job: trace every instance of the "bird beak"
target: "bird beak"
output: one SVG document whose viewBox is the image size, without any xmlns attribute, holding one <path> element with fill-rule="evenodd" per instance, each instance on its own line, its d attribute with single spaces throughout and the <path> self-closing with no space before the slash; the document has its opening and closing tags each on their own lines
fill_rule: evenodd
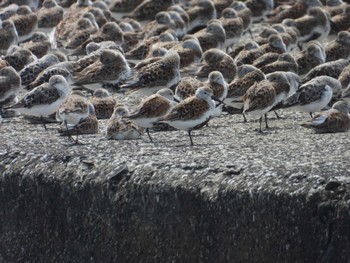
<svg viewBox="0 0 350 263">
<path fill-rule="evenodd" d="M 220 106 L 221 104 L 226 105 L 222 100 L 220 100 L 217 98 L 213 96 L 211 98 L 215 101 L 219 102 L 220 103 L 216 104 L 216 107 Z"/>
<path fill-rule="evenodd" d="M 178 98 L 173 97 L 173 100 L 178 103 L 181 101 L 177 99 Z"/>
</svg>

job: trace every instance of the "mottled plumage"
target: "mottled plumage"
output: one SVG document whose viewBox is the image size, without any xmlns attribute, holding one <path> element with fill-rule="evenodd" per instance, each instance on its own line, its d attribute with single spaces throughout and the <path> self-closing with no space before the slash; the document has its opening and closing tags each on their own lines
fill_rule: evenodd
<svg viewBox="0 0 350 263">
<path fill-rule="evenodd" d="M 53 54 L 50 54 L 46 55 L 40 59 L 38 59 L 31 63 L 25 66 L 19 73 L 22 81 L 22 85 L 27 85 L 34 81 L 36 77 L 40 74 L 41 71 L 59 62 L 58 58 L 54 55 Z"/>
<path fill-rule="evenodd" d="M 113 113 L 116 102 L 115 98 L 112 97 L 107 90 L 100 88 L 95 91 L 93 95 L 90 99 L 90 101 L 93 105 L 95 110 L 95 112 L 97 119 L 107 119 L 111 117 Z"/>
<path fill-rule="evenodd" d="M 349 59 L 350 57 L 350 32 L 344 31 L 342 31 L 338 33 L 337 38 L 333 41 L 329 42 L 325 47 L 326 57 L 326 61 L 332 61 L 340 59 Z"/>
<path fill-rule="evenodd" d="M 212 98 L 213 96 L 213 92 L 211 88 L 205 87 L 201 87 L 196 91 L 195 95 L 188 98 L 182 101 L 177 105 L 166 115 L 160 119 L 160 121 L 168 124 L 176 129 L 180 130 L 184 130 L 188 131 L 191 143 L 192 146 L 193 144 L 191 133 L 192 130 L 201 128 L 204 124 L 208 122 L 214 113 L 215 108 L 215 104 Z"/>
<path fill-rule="evenodd" d="M 39 117 L 45 117 L 50 115 L 56 111 L 65 100 L 68 96 L 71 89 L 65 79 L 61 76 L 56 75 L 51 77 L 48 83 L 45 83 L 37 87 L 31 91 L 25 94 L 23 98 L 13 105 L 7 108 L 13 109 L 21 113 L 21 114 Z"/>
<path fill-rule="evenodd" d="M 121 81 L 126 79 L 131 75 L 130 68 L 123 55 L 118 51 L 105 49 L 100 53 L 99 60 L 92 64 L 87 67 L 81 71 L 75 74 L 74 79 L 74 85 L 82 85 L 96 83 L 106 83 L 117 84 Z"/>
<path fill-rule="evenodd" d="M 140 128 L 132 121 L 128 119 L 122 118 L 128 115 L 129 113 L 128 109 L 123 105 L 117 105 L 115 108 L 113 113 L 107 123 L 105 137 L 110 140 L 112 139 L 119 140 L 128 140 L 139 139 L 141 135 Z"/>
<path fill-rule="evenodd" d="M 20 89 L 21 85 L 21 80 L 18 74 L 13 67 L 5 67 L 1 69 L 0 70 L 0 108 L 13 102 Z"/>
<path fill-rule="evenodd" d="M 42 7 L 36 12 L 38 20 L 38 27 L 41 28 L 50 28 L 54 27 L 59 24 L 62 19 L 63 19 L 64 9 L 60 6 L 57 4 L 55 0 L 44 0 L 43 3 Z"/>
<path fill-rule="evenodd" d="M 350 107 L 348 102 L 344 101 L 338 101 L 333 105 L 331 109 L 315 116 L 310 120 L 300 125 L 306 128 L 313 129 L 317 133 L 330 133 L 345 132 L 350 129 L 350 120 L 349 109 Z"/>
<path fill-rule="evenodd" d="M 125 88 L 130 89 L 131 92 L 136 91 L 146 94 L 151 94 L 155 92 L 161 88 L 165 87 L 169 88 L 177 84 L 180 80 L 180 73 L 179 69 L 180 65 L 180 58 L 177 52 L 173 51 L 169 51 L 163 58 L 140 69 L 134 77 L 124 85 L 121 87 Z"/>
<path fill-rule="evenodd" d="M 230 80 L 234 79 L 234 78 L 236 74 L 236 66 L 234 60 L 228 55 L 223 51 L 219 49 L 210 49 L 203 53 L 202 63 L 201 61 L 201 66 L 195 74 L 198 76 L 202 77 L 206 77 L 210 74 L 209 73 L 216 70 L 221 72 L 226 79 Z"/>
</svg>

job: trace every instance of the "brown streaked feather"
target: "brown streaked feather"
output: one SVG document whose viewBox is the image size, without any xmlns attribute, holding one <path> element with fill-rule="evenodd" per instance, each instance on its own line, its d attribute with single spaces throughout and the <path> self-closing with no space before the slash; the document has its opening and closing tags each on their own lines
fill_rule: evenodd
<svg viewBox="0 0 350 263">
<path fill-rule="evenodd" d="M 142 103 L 138 109 L 134 112 L 129 115 L 128 116 L 129 119 L 133 119 L 141 117 L 144 118 L 149 118 L 161 116 L 165 114 L 169 109 L 169 101 L 165 98 L 161 96 L 156 94 L 148 99 L 142 102 Z"/>
<path fill-rule="evenodd" d="M 179 104 L 174 107 L 172 111 L 163 118 L 160 120 L 165 121 L 171 121 L 182 120 L 184 121 L 189 120 L 196 119 L 208 110 L 209 110 L 209 106 L 207 102 L 207 101 L 198 98 L 194 96 L 192 96 L 179 103 Z"/>
</svg>

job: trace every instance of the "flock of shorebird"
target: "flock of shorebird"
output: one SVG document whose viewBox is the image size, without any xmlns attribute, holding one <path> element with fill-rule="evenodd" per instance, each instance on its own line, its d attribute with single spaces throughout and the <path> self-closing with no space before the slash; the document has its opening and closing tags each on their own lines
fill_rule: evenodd
<svg viewBox="0 0 350 263">
<path fill-rule="evenodd" d="M 350 127 L 350 1 L 340 0 L 114 0 L 79 0 L 75 3 L 70 0 L 43 0 L 1 0 L 0 8 L 0 119 L 20 115 L 37 117 L 44 125 L 50 115 L 62 123 L 61 132 L 73 140 L 72 135 L 76 134 L 75 143 L 78 143 L 78 134 L 98 133 L 98 119 L 109 119 L 105 131 L 106 138 L 121 140 L 139 138 L 144 129 L 151 140 L 150 130 L 161 125 L 187 131 L 192 145 L 191 131 L 202 128 L 210 119 L 220 116 L 224 112 L 239 114 L 250 114 L 260 120 L 258 132 L 262 132 L 262 121 L 264 116 L 267 130 L 267 112 L 274 111 L 278 119 L 277 110 L 292 107 L 297 111 L 310 113 L 311 119 L 301 125 L 319 133 L 348 131 Z M 142 100 L 129 111 L 126 105 L 119 104 L 109 91 L 124 93 L 124 96 L 142 95 Z M 124 13 L 123 18 L 117 19 L 115 13 Z M 97 89 L 92 86 L 97 84 L 103 87 Z M 321 112 L 313 117 L 314 112 Z M 94 94 L 89 96 L 87 90 Z"/>
</svg>

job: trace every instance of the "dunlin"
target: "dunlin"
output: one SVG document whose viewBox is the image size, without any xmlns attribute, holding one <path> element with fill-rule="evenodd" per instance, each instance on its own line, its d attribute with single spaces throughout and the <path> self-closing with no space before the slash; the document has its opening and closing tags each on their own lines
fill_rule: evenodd
<svg viewBox="0 0 350 263">
<path fill-rule="evenodd" d="M 339 60 L 327 62 L 318 66 L 314 67 L 302 80 L 303 84 L 304 83 L 318 76 L 327 76 L 335 78 L 338 78 L 343 69 L 348 65 L 349 65 L 349 61 L 348 61 L 344 59 L 339 59 Z"/>
<path fill-rule="evenodd" d="M 5 67 L 1 69 L 0 70 L 0 108 L 13 102 L 17 95 L 20 89 L 21 85 L 21 80 L 18 74 L 13 67 Z"/>
<path fill-rule="evenodd" d="M 41 71 L 59 62 L 58 58 L 54 55 L 53 54 L 50 54 L 46 55 L 40 59 L 38 59 L 31 63 L 25 66 L 19 73 L 22 81 L 22 85 L 27 85 L 34 81 L 36 77 L 40 74 Z"/>
<path fill-rule="evenodd" d="M 59 6 L 55 0 L 44 0 L 41 8 L 36 12 L 38 19 L 38 27 L 41 28 L 52 28 L 59 24 L 60 22 L 63 18 L 64 10 L 61 6 Z"/>
<path fill-rule="evenodd" d="M 31 90 L 36 87 L 43 84 L 43 83 L 48 82 L 51 77 L 55 75 L 59 75 L 64 77 L 68 83 L 72 82 L 73 75 L 72 77 L 73 70 L 73 66 L 70 62 L 66 61 L 64 62 L 60 62 L 45 69 L 41 71 L 35 79 L 29 84 L 24 87 L 26 88 L 24 89 Z"/>
<path fill-rule="evenodd" d="M 306 128 L 313 129 L 317 133 L 332 133 L 345 132 L 350 129 L 350 117 L 349 112 L 350 106 L 347 101 L 339 101 L 332 105 L 332 109 L 331 109 L 323 113 L 317 115 L 309 121 L 308 121 L 300 125 Z"/>
<path fill-rule="evenodd" d="M 213 100 L 213 92 L 211 88 L 205 87 L 201 87 L 196 91 L 195 95 L 188 98 L 182 101 L 177 105 L 167 114 L 159 120 L 164 123 L 168 123 L 168 124 L 176 129 L 188 131 L 189 138 L 192 146 L 194 141 L 192 140 L 191 131 L 200 128 L 208 122 L 212 116 L 214 112 L 215 108 L 215 104 Z"/>
<path fill-rule="evenodd" d="M 122 118 L 124 117 L 128 115 L 129 115 L 129 111 L 126 106 L 122 105 L 116 105 L 116 106 L 112 115 L 108 121 L 107 123 L 105 137 L 110 140 L 112 139 L 119 140 L 128 140 L 139 139 L 141 135 L 140 128 L 132 121 L 128 119 Z"/>
<path fill-rule="evenodd" d="M 194 35 L 198 40 L 200 44 L 203 51 L 204 52 L 209 49 L 214 48 L 223 48 L 226 38 L 226 34 L 224 29 L 220 21 L 218 21 L 220 20 L 210 21 L 206 28 L 199 31 L 194 34 Z"/>
<path fill-rule="evenodd" d="M 132 92 L 138 92 L 145 95 L 148 95 L 153 93 L 164 87 L 169 88 L 177 84 L 180 80 L 180 58 L 177 52 L 173 51 L 169 51 L 163 58 L 142 68 L 132 79 L 126 82 L 122 87 L 128 89 Z"/>
<path fill-rule="evenodd" d="M 152 141 L 149 131 L 149 129 L 153 127 L 155 123 L 159 121 L 160 119 L 171 111 L 176 104 L 173 99 L 174 99 L 173 92 L 169 89 L 165 88 L 160 90 L 155 94 L 152 95 L 141 101 L 139 105 L 136 106 L 136 109 L 126 116 L 123 117 L 133 121 L 139 126 L 145 128 L 149 138 Z"/>
<path fill-rule="evenodd" d="M 52 47 L 50 41 L 48 37 L 45 33 L 41 32 L 35 32 L 32 36 L 29 41 L 20 44 L 20 46 L 28 49 L 38 58 L 42 58 L 42 57 L 50 52 Z"/>
<path fill-rule="evenodd" d="M 118 51 L 105 49 L 100 53 L 99 60 L 92 64 L 87 67 L 81 71 L 75 74 L 74 79 L 74 85 L 83 85 L 95 83 L 109 83 L 114 85 L 126 79 L 130 76 L 131 72 L 130 68 L 123 55 Z"/>
<path fill-rule="evenodd" d="M 13 45 L 14 49 L 9 48 L 8 52 L 4 57 L 4 58 L 16 71 L 20 71 L 22 69 L 28 64 L 29 64 L 33 62 L 38 58 L 29 50 L 21 47 L 14 46 Z"/>
<path fill-rule="evenodd" d="M 204 52 L 202 60 L 202 65 L 198 70 L 196 73 L 197 76 L 203 77 L 207 77 L 210 73 L 211 72 L 216 70 L 221 72 L 223 74 L 224 78 L 228 79 L 229 81 L 233 80 L 236 74 L 236 66 L 234 60 L 228 55 L 223 51 L 219 49 L 210 49 L 205 52 Z"/>
<path fill-rule="evenodd" d="M 344 31 L 340 31 L 342 32 L 339 32 L 336 39 L 335 40 L 328 43 L 325 48 L 326 56 L 326 61 L 334 61 L 342 58 L 345 59 L 350 59 L 350 32 Z"/>
<path fill-rule="evenodd" d="M 32 36 L 36 30 L 38 26 L 38 20 L 37 15 L 33 12 L 31 10 L 28 6 L 20 6 L 17 11 L 16 15 L 15 15 L 10 18 L 13 22 L 16 28 L 16 29 L 18 36 L 18 41 L 21 42 L 28 39 Z"/>
<path fill-rule="evenodd" d="M 112 97 L 106 89 L 101 88 L 96 90 L 95 91 L 93 95 L 90 99 L 90 101 L 93 105 L 95 110 L 95 112 L 97 119 L 107 119 L 111 117 L 113 113 L 116 102 L 115 98 Z"/>
<path fill-rule="evenodd" d="M 303 51 L 293 53 L 294 56 L 298 65 L 298 72 L 300 75 L 304 75 L 308 73 L 311 69 L 315 68 L 315 67 L 324 63 L 326 59 L 323 54 L 323 47 L 312 42 L 310 42 Z"/>
<path fill-rule="evenodd" d="M 260 126 L 258 131 L 262 133 L 261 123 L 262 125 L 262 119 L 265 114 L 265 120 L 266 128 L 268 128 L 267 119 L 266 113 L 272 109 L 275 104 L 276 100 L 276 93 L 275 89 L 271 83 L 267 80 L 263 80 L 262 82 L 256 83 L 248 89 L 243 98 L 243 113 L 248 113 L 254 116 L 259 117 Z"/>
<path fill-rule="evenodd" d="M 15 25 L 14 24 L 11 20 L 7 20 L 2 22 L 0 30 L 0 51 L 2 51 L 5 53 L 6 53 L 8 48 L 12 45 L 17 44 L 18 40 L 18 36 Z"/>
<path fill-rule="evenodd" d="M 41 118 L 45 129 L 46 129 L 45 123 L 43 122 L 43 118 L 52 114 L 57 111 L 60 106 L 66 99 L 71 90 L 70 86 L 69 86 L 64 77 L 56 75 L 50 78 L 49 82 L 37 87 L 31 91 L 25 94 L 23 98 L 13 105 L 6 108 L 13 109 L 24 115 L 36 116 Z"/>
<path fill-rule="evenodd" d="M 190 32 L 198 28 L 205 27 L 210 20 L 212 19 L 216 19 L 217 15 L 215 7 L 212 1 L 210 0 L 199 0 L 196 4 L 186 11 L 189 17 L 189 21 L 188 30 Z"/>
</svg>

